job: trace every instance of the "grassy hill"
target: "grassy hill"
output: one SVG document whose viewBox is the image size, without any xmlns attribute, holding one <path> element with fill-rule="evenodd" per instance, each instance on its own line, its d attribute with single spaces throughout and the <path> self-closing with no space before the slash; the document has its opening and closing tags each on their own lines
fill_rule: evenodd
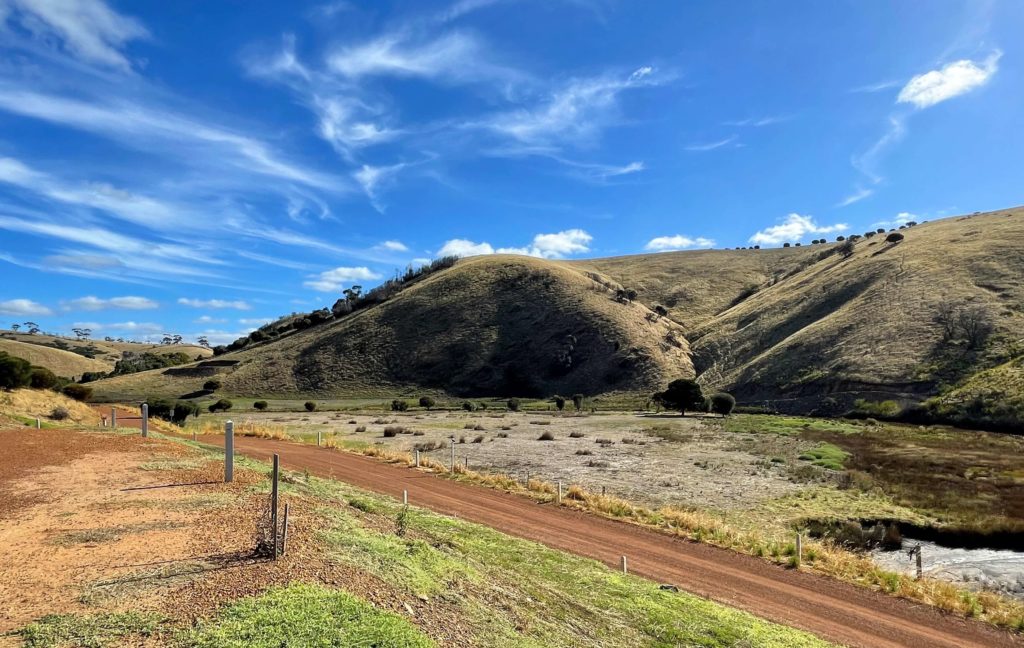
<svg viewBox="0 0 1024 648">
<path fill-rule="evenodd" d="M 41 333 L 32 335 L 0 329 L 0 350 L 13 356 L 22 358 L 38 366 L 46 367 L 59 376 L 78 379 L 84 372 L 110 372 L 126 352 L 141 353 L 152 352 L 161 354 L 183 352 L 193 357 L 207 357 L 213 355 L 211 350 L 195 345 L 167 345 L 133 342 L 123 342 L 99 340 L 80 340 Z"/>
<path fill-rule="evenodd" d="M 555 393 L 649 392 L 674 377 L 697 375 L 706 388 L 732 390 L 742 402 L 793 411 L 835 413 L 852 409 L 857 401 L 895 401 L 897 408 L 980 381 L 1024 352 L 1024 212 L 1021 208 L 927 222 L 899 231 L 904 239 L 891 243 L 883 233 L 849 243 L 831 243 L 788 248 L 676 252 L 568 262 L 499 255 L 465 259 L 397 291 L 384 302 L 217 357 L 218 365 L 144 373 L 96 384 L 104 395 L 154 390 L 169 396 L 194 391 L 209 375 L 220 374 L 228 395 L 363 395 L 427 388 L 459 395 L 546 396 Z M 623 290 L 635 291 L 635 302 L 619 300 Z M 664 306 L 664 318 L 653 311 Z"/>
</svg>

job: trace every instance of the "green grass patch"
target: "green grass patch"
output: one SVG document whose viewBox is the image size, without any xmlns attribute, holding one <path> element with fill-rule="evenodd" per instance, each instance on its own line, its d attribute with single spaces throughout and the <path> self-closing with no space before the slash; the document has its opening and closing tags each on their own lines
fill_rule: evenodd
<svg viewBox="0 0 1024 648">
<path fill-rule="evenodd" d="M 813 465 L 836 471 L 840 471 L 844 469 L 844 463 L 851 455 L 837 446 L 829 443 L 823 443 L 799 455 L 798 459 L 805 461 L 809 461 Z"/>
<path fill-rule="evenodd" d="M 72 614 L 46 616 L 18 631 L 26 648 L 104 648 L 108 646 L 123 645 L 131 638 L 140 637 L 147 637 L 158 631 L 161 620 L 157 615 L 128 612 L 80 615 Z"/>
<path fill-rule="evenodd" d="M 294 583 L 286 587 L 272 589 L 262 596 L 244 599 L 230 606 L 213 619 L 184 634 L 181 644 L 197 648 L 278 648 L 288 646 L 311 648 L 357 647 L 404 648 L 427 648 L 436 645 L 429 638 L 400 616 L 376 608 L 366 601 L 344 592 L 310 584 Z"/>
<path fill-rule="evenodd" d="M 746 433 L 761 433 L 776 434 L 786 436 L 797 436 L 806 431 L 812 431 L 835 432 L 847 434 L 855 434 L 862 431 L 861 427 L 850 422 L 839 420 L 791 416 L 748 414 L 736 414 L 726 418 L 723 422 L 724 429 L 729 432 Z"/>
</svg>

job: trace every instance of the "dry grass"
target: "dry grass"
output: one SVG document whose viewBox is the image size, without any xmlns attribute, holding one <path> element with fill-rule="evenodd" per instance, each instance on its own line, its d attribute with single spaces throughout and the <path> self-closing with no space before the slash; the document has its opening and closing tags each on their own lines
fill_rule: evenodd
<svg viewBox="0 0 1024 648">
<path fill-rule="evenodd" d="M 46 390 L 21 389 L 10 392 L 0 391 L 0 415 L 22 423 L 39 418 L 48 425 L 78 425 L 97 426 L 101 424 L 101 416 L 87 404 L 71 399 L 61 394 Z M 62 421 L 53 421 L 48 417 L 58 407 L 64 408 L 69 414 L 68 418 Z"/>
<path fill-rule="evenodd" d="M 98 359 L 91 359 L 76 353 L 59 349 L 7 339 L 0 339 L 0 351 L 28 361 L 33 365 L 44 367 L 53 371 L 56 375 L 71 378 L 77 378 L 86 372 L 110 371 L 113 365 Z"/>
</svg>

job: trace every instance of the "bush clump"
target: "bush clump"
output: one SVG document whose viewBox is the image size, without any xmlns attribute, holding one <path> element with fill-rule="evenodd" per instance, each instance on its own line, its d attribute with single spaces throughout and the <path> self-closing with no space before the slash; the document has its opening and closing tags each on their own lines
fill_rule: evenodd
<svg viewBox="0 0 1024 648">
<path fill-rule="evenodd" d="M 316 402 L 308 401 L 304 403 L 304 407 L 306 411 L 311 412 L 315 411 L 317 407 L 317 406 Z"/>
<path fill-rule="evenodd" d="M 209 391 L 216 391 L 222 387 L 221 381 L 214 379 L 206 381 L 203 385 L 203 389 Z"/>
<path fill-rule="evenodd" d="M 506 404 L 509 411 L 515 412 L 519 411 L 520 405 L 520 401 L 515 398 L 509 398 Z"/>
<path fill-rule="evenodd" d="M 391 411 L 398 411 L 402 412 L 407 411 L 409 406 L 407 402 L 399 399 L 396 399 L 391 402 Z"/>
<path fill-rule="evenodd" d="M 232 400 L 224 399 L 220 399 L 207 407 L 211 413 L 221 411 L 226 411 L 230 410 L 233 406 Z"/>
<path fill-rule="evenodd" d="M 32 365 L 23 359 L 8 355 L 9 354 L 0 351 L 0 389 L 11 390 L 27 386 L 30 384 L 32 373 Z"/>
<path fill-rule="evenodd" d="M 472 402 L 467 401 L 462 403 L 462 409 L 466 411 L 470 412 L 474 411 L 474 406 Z"/>
<path fill-rule="evenodd" d="M 710 398 L 710 410 L 714 413 L 724 416 L 728 416 L 735 408 L 736 402 L 735 398 L 730 394 L 723 392 L 714 393 Z"/>
<path fill-rule="evenodd" d="M 437 404 L 434 398 L 428 396 L 424 396 L 419 398 L 419 405 L 424 408 L 430 410 Z"/>
<path fill-rule="evenodd" d="M 254 408 L 259 411 L 265 411 L 268 407 L 268 402 L 263 400 L 259 401 L 255 401 L 253 404 Z"/>
<path fill-rule="evenodd" d="M 555 437 L 553 433 L 549 431 L 546 431 L 538 437 L 538 441 L 554 441 Z"/>
<path fill-rule="evenodd" d="M 893 243 L 897 243 L 904 240 L 904 235 L 898 232 L 891 232 L 886 238 L 886 242 Z"/>
<path fill-rule="evenodd" d="M 68 409 L 62 406 L 59 406 L 52 409 L 49 418 L 55 421 L 63 421 L 70 418 L 70 413 Z"/>
<path fill-rule="evenodd" d="M 62 389 L 62 393 L 72 399 L 83 402 L 88 401 L 92 396 L 93 391 L 92 388 L 77 384 L 69 384 Z"/>
<path fill-rule="evenodd" d="M 34 366 L 31 370 L 29 386 L 34 389 L 52 389 L 56 387 L 60 384 L 60 379 L 50 370 L 44 367 Z"/>
</svg>

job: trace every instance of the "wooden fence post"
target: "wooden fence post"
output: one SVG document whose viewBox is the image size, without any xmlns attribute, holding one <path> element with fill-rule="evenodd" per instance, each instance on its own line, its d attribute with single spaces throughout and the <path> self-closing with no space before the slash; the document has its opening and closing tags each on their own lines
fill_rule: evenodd
<svg viewBox="0 0 1024 648">
<path fill-rule="evenodd" d="M 278 538 L 278 513 L 277 515 L 279 496 L 279 455 L 274 453 L 273 457 L 272 478 L 271 501 L 271 510 L 270 515 L 271 519 L 272 539 L 272 554 L 273 560 L 277 560 L 279 547 Z"/>
<path fill-rule="evenodd" d="M 229 420 L 225 422 L 225 467 L 224 480 L 227 484 L 233 481 L 233 422 Z"/>
</svg>

